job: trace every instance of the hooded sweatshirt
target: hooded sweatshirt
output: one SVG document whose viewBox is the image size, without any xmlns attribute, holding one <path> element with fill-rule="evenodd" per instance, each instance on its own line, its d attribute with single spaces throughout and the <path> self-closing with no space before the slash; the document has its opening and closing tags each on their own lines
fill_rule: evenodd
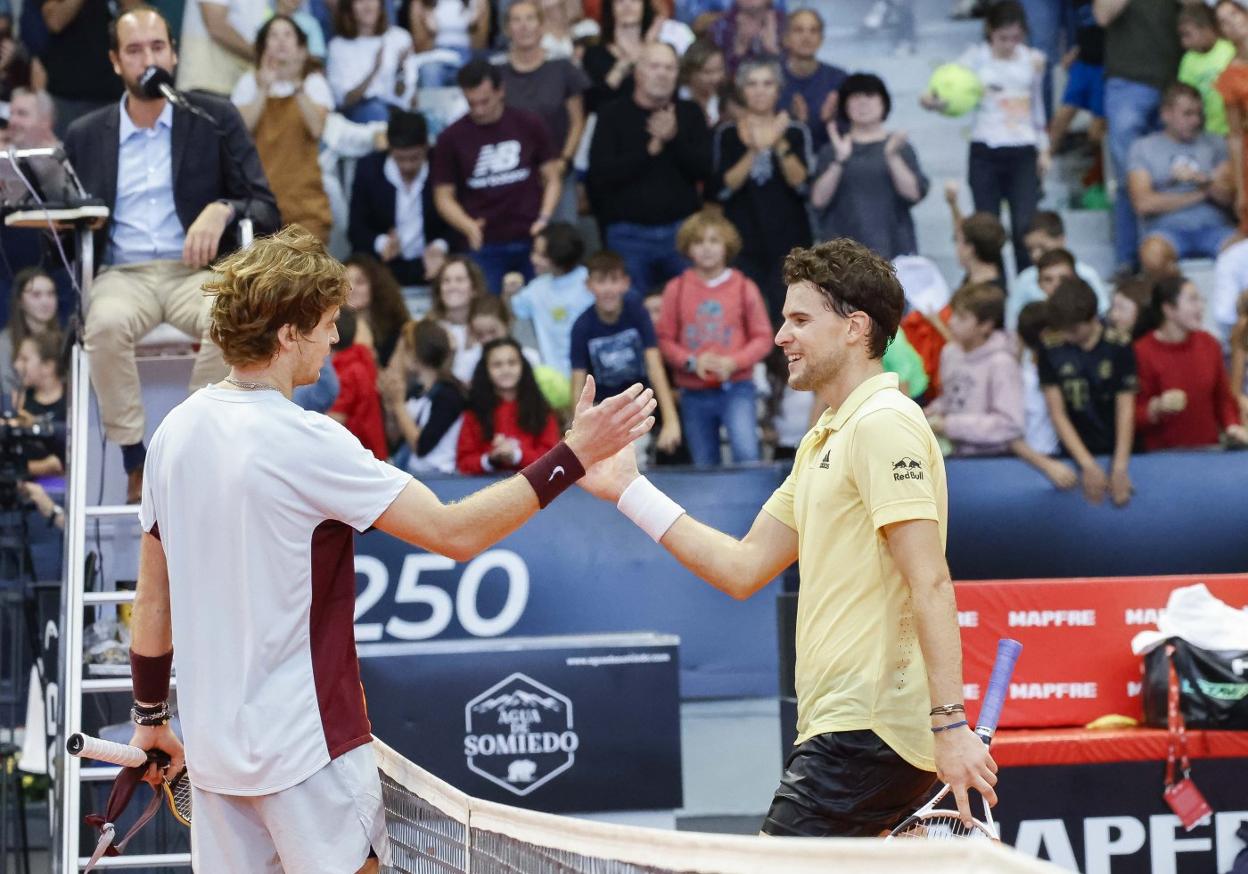
<svg viewBox="0 0 1248 874">
<path fill-rule="evenodd" d="M 1012 441 L 1023 436 L 1025 420 L 1020 368 L 1006 333 L 998 330 L 981 346 L 968 353 L 955 343 L 947 343 L 942 350 L 940 364 L 941 395 L 928 408 L 929 414 L 938 413 L 944 416 L 947 437 L 954 443 L 954 455 L 980 455 L 1007 454 Z"/>
</svg>

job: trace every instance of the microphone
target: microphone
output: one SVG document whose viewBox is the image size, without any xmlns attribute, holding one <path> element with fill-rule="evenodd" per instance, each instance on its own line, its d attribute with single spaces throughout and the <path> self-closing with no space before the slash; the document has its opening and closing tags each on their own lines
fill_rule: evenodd
<svg viewBox="0 0 1248 874">
<path fill-rule="evenodd" d="M 149 65 L 139 77 L 138 84 L 142 95 L 149 99 L 158 99 L 162 97 L 179 108 L 197 115 L 206 120 L 220 133 L 216 120 L 207 112 L 191 102 L 179 91 L 174 86 L 173 76 L 166 70 L 155 65 Z"/>
</svg>

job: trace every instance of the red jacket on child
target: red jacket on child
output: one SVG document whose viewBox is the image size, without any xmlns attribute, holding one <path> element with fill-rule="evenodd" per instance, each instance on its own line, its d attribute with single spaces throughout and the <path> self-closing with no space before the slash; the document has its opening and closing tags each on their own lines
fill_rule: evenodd
<svg viewBox="0 0 1248 874">
<path fill-rule="evenodd" d="M 516 439 L 521 446 L 521 457 L 518 463 L 511 465 L 493 465 L 492 470 L 515 471 L 527 466 L 555 446 L 561 440 L 558 423 L 553 413 L 549 414 L 542 433 L 536 436 L 520 429 L 518 418 L 518 402 L 514 401 L 500 401 L 494 412 L 494 434 Z M 485 465 L 485 459 L 492 450 L 492 441 L 485 438 L 481 423 L 474 411 L 468 410 L 464 414 L 458 441 L 457 456 L 458 471 L 465 474 L 479 474 L 491 471 Z"/>
<path fill-rule="evenodd" d="M 1151 332 L 1135 342 L 1139 390 L 1136 396 L 1136 428 L 1147 450 L 1218 445 L 1220 431 L 1239 422 L 1239 409 L 1230 388 L 1220 345 L 1213 336 L 1203 331 L 1194 331 L 1181 343 L 1162 342 Z M 1181 412 L 1161 415 L 1155 424 L 1148 420 L 1149 401 L 1170 389 L 1181 389 L 1186 395 L 1186 407 Z"/>
<path fill-rule="evenodd" d="M 332 354 L 331 361 L 340 383 L 339 395 L 328 412 L 345 417 L 344 426 L 359 439 L 362 445 L 383 461 L 390 458 L 385 434 L 381 402 L 377 387 L 377 369 L 373 351 L 367 346 L 355 344 Z"/>
</svg>

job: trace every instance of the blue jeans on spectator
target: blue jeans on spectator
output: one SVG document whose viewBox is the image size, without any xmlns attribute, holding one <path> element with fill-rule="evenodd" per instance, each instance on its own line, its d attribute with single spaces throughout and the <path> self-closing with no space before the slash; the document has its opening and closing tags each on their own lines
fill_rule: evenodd
<svg viewBox="0 0 1248 874">
<path fill-rule="evenodd" d="M 1066 9 L 1069 4 L 1050 0 L 1021 0 L 1027 20 L 1028 41 L 1032 47 L 1044 53 L 1047 61 L 1043 86 L 1043 96 L 1045 107 L 1045 118 L 1051 118 L 1053 107 L 1052 80 L 1052 70 L 1060 60 L 1060 38 L 1067 21 Z"/>
<path fill-rule="evenodd" d="M 680 402 L 683 436 L 695 465 L 719 465 L 721 461 L 720 436 L 721 425 L 727 429 L 733 463 L 756 462 L 761 457 L 757 427 L 756 388 L 749 378 L 741 381 L 726 383 L 719 387 L 695 390 L 686 389 L 681 392 Z"/>
<path fill-rule="evenodd" d="M 979 142 L 971 142 L 968 175 L 974 206 L 977 212 L 987 212 L 999 217 L 1002 199 L 1008 203 L 1010 228 L 1012 235 L 1016 268 L 1020 271 L 1031 265 L 1024 238 L 1035 213 L 1039 198 L 1039 180 L 1036 166 L 1037 152 L 1035 146 L 991 147 Z"/>
<path fill-rule="evenodd" d="M 489 293 L 496 295 L 501 294 L 503 276 L 507 273 L 514 271 L 522 274 L 526 282 L 533 278 L 533 270 L 530 256 L 532 244 L 530 239 L 484 244 L 480 250 L 471 253 L 472 258 L 482 270 Z"/>
<path fill-rule="evenodd" d="M 1108 141 L 1117 187 L 1114 209 L 1114 235 L 1116 267 L 1134 269 L 1138 264 L 1139 227 L 1137 217 L 1127 192 L 1128 152 L 1135 141 L 1159 128 L 1158 112 L 1161 98 L 1160 90 L 1145 83 L 1114 77 L 1105 79 L 1105 106 L 1108 129 Z"/>
<path fill-rule="evenodd" d="M 342 111 L 343 115 L 350 121 L 361 124 L 376 121 L 389 121 L 390 105 L 378 98 L 367 98 Z"/>
<path fill-rule="evenodd" d="M 617 222 L 606 226 L 606 248 L 614 251 L 623 258 L 633 287 L 644 297 L 656 288 L 661 289 L 667 281 L 681 273 L 688 265 L 688 261 L 676 250 L 676 234 L 681 222 L 661 225 L 649 225 L 626 222 Z"/>
</svg>

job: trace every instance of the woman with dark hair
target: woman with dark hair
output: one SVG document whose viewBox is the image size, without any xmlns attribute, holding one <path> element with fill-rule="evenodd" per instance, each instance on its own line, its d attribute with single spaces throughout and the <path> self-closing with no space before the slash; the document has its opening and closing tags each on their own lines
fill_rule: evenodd
<svg viewBox="0 0 1248 874">
<path fill-rule="evenodd" d="M 344 262 L 349 286 L 345 307 L 356 312 L 359 319 L 356 342 L 374 349 L 379 369 L 387 366 L 398 343 L 401 331 L 411 317 L 399 286 L 390 272 L 370 255 L 356 253 Z"/>
<path fill-rule="evenodd" d="M 1136 430 L 1147 450 L 1218 445 L 1220 430 L 1231 443 L 1248 444 L 1248 431 L 1240 421 L 1240 412 L 1229 382 L 1219 341 L 1202 329 L 1205 303 L 1197 286 L 1182 276 L 1162 278 L 1155 285 L 1150 309 L 1141 314 L 1149 329 L 1134 345 L 1139 386 L 1136 396 Z"/>
<path fill-rule="evenodd" d="M 20 378 L 16 371 L 14 361 L 22 342 L 26 337 L 43 334 L 58 329 L 57 316 L 58 297 L 55 283 L 47 272 L 37 267 L 28 267 L 18 272 L 13 282 L 8 322 L 0 331 L 0 390 L 4 391 L 0 408 L 11 409 L 14 393 L 20 386 Z"/>
<path fill-rule="evenodd" d="M 411 366 L 415 376 L 415 391 L 409 394 L 402 380 L 382 380 L 382 394 L 387 410 L 394 419 L 404 444 L 394 455 L 394 464 L 414 474 L 431 473 L 453 473 L 456 469 L 458 443 L 465 403 L 463 387 L 450 371 L 454 347 L 445 329 L 434 319 L 408 322 L 403 328 L 404 344 L 413 351 Z"/>
<path fill-rule="evenodd" d="M 911 210 L 926 194 L 930 185 L 903 130 L 890 132 L 883 126 L 891 110 L 891 97 L 883 81 L 873 74 L 858 73 L 847 77 L 839 89 L 838 118 L 826 125 L 830 141 L 818 154 L 811 193 L 821 240 L 845 237 L 857 240 L 887 260 L 917 252 L 917 242 Z M 837 121 L 848 128 L 846 135 L 839 132 Z"/>
<path fill-rule="evenodd" d="M 999 216 L 1003 198 L 1009 205 L 1016 268 L 1021 271 L 1031 264 L 1024 238 L 1038 204 L 1041 180 L 1048 168 L 1050 156 L 1043 92 L 1046 59 L 1043 53 L 1025 45 L 1028 35 L 1026 15 L 1018 0 L 999 0 L 990 6 L 985 17 L 985 40 L 965 51 L 956 63 L 973 71 L 983 86 L 982 97 L 975 112 L 969 158 L 968 179 L 976 211 Z M 920 103 L 929 110 L 944 111 L 945 105 L 936 95 L 924 93 Z"/>
<path fill-rule="evenodd" d="M 707 187 L 708 197 L 722 202 L 725 216 L 737 229 L 744 243 L 735 265 L 756 283 L 764 296 L 772 322 L 778 324 L 786 290 L 780 271 L 785 256 L 795 247 L 809 247 L 812 242 L 811 226 L 805 200 L 811 163 L 809 130 L 802 123 L 792 121 L 787 112 L 778 109 L 781 80 L 780 65 L 769 61 L 744 61 L 735 75 L 744 100 L 744 111 L 739 119 L 721 126 L 713 135 L 713 179 Z"/>
<path fill-rule="evenodd" d="M 401 79 L 406 58 L 413 50 L 413 35 L 400 27 L 389 26 L 384 0 L 338 0 L 335 24 L 336 35 L 329 43 L 327 58 L 327 74 L 339 111 L 351 121 L 360 123 L 387 120 L 390 104 L 406 109 L 410 104 L 410 96 L 406 101 L 396 91 L 396 85 Z"/>
<path fill-rule="evenodd" d="M 695 102 L 703 111 L 709 126 L 713 128 L 720 120 L 719 91 L 726 79 L 726 66 L 723 52 L 712 40 L 701 38 L 692 44 L 681 59 L 679 71 L 680 97 Z"/>
<path fill-rule="evenodd" d="M 598 44 L 588 47 L 581 63 L 592 84 L 585 98 L 586 112 L 595 112 L 599 106 L 618 96 L 631 93 L 633 86 L 633 70 L 654 20 L 654 11 L 646 0 L 609 0 L 603 3 L 601 36 Z"/>
<path fill-rule="evenodd" d="M 323 186 L 318 156 L 320 138 L 326 119 L 334 106 L 328 81 L 315 69 L 315 63 L 309 56 L 307 35 L 290 16 L 274 15 L 260 28 L 255 42 L 256 68 L 242 75 L 230 96 L 250 131 L 285 224 L 300 224 L 323 242 L 328 242 L 332 221 L 329 201 Z"/>
<path fill-rule="evenodd" d="M 518 342 L 509 337 L 487 343 L 474 373 L 468 399 L 468 407 L 458 441 L 458 467 L 461 473 L 476 474 L 487 472 L 518 470 L 531 463 L 556 445 L 560 438 L 558 422 L 540 389 Z"/>
</svg>

